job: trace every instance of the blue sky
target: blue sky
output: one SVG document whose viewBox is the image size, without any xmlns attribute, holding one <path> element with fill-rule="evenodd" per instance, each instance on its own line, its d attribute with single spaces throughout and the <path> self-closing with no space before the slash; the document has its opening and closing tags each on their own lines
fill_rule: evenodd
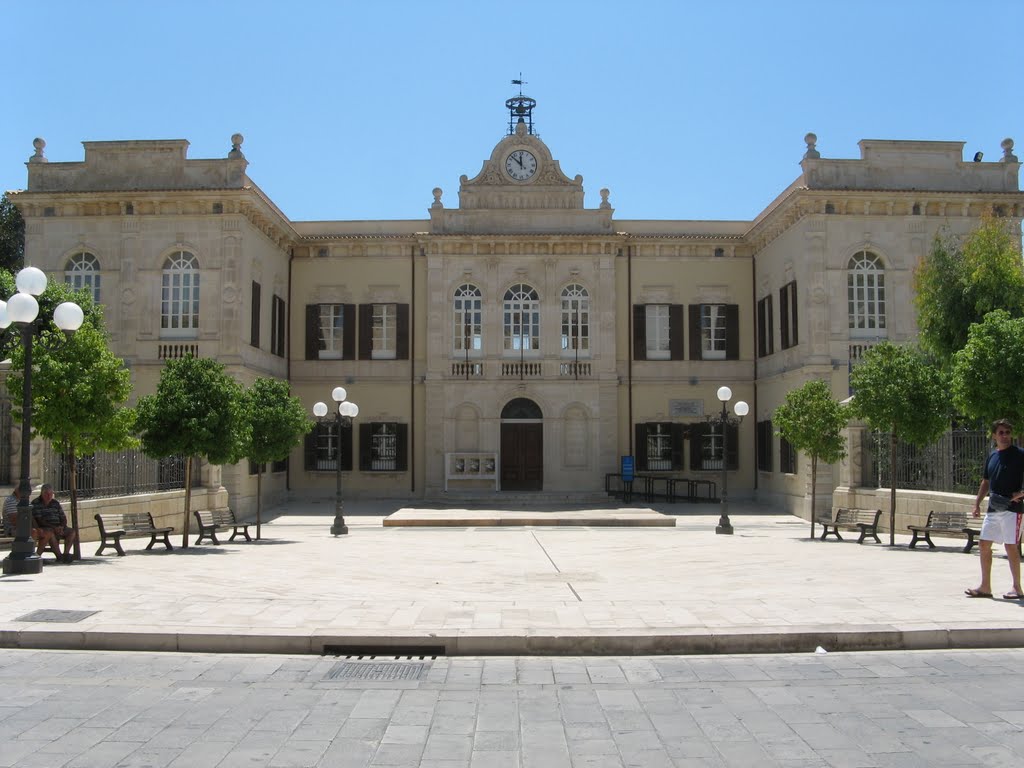
<svg viewBox="0 0 1024 768">
<path fill-rule="evenodd" d="M 535 127 L 569 176 L 583 175 L 588 209 L 600 204 L 599 190 L 606 186 L 619 219 L 751 219 L 798 175 L 804 133 L 815 131 L 822 157 L 858 158 L 861 138 L 965 141 L 965 160 L 981 149 L 986 161 L 1000 158 L 1000 140 L 1011 135 L 1024 155 L 1020 85 L 1022 2 L 984 0 L 864 0 L 856 3 L 556 0 L 499 3 L 486 0 L 274 2 L 222 0 L 162 2 L 11 0 L 0 7 L 0 50 L 7 65 L 5 113 L 0 122 L 0 190 L 24 188 L 33 137 L 45 137 L 50 161 L 81 161 L 84 140 L 188 139 L 190 158 L 224 157 L 234 132 L 244 133 L 249 175 L 292 220 L 426 218 L 435 185 L 443 188 L 445 205 L 455 208 L 460 174 L 474 176 L 508 127 L 504 100 L 517 92 L 510 82 L 522 72 L 525 93 L 537 100 Z"/>
</svg>

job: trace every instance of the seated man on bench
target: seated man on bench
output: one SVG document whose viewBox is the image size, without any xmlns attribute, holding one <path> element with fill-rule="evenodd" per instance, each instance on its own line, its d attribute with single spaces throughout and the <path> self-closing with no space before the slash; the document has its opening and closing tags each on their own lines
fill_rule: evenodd
<svg viewBox="0 0 1024 768">
<path fill-rule="evenodd" d="M 16 485 L 11 494 L 4 500 L 2 525 L 4 536 L 12 537 L 16 535 L 18 508 L 21 499 L 19 489 Z M 51 531 L 38 529 L 33 516 L 31 520 L 30 537 L 40 546 L 44 549 L 51 544 Z"/>
<path fill-rule="evenodd" d="M 73 561 L 73 546 L 76 540 L 76 533 L 67 523 L 67 519 L 60 503 L 55 498 L 51 484 L 43 484 L 40 496 L 32 502 L 34 517 L 37 525 L 44 533 L 48 532 L 51 537 L 52 549 L 60 562 L 69 563 Z M 37 549 L 37 554 L 41 555 L 46 546 L 41 536 Z M 59 539 L 64 541 L 64 550 L 62 556 L 58 544 Z"/>
</svg>

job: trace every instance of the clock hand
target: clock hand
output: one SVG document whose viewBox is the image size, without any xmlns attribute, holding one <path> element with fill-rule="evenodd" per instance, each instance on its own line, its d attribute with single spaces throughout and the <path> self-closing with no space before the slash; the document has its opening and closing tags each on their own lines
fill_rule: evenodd
<svg viewBox="0 0 1024 768">
<path fill-rule="evenodd" d="M 512 156 L 516 159 L 516 162 L 521 166 L 519 167 L 524 168 L 524 165 L 522 159 L 522 153 L 517 153 Z"/>
</svg>

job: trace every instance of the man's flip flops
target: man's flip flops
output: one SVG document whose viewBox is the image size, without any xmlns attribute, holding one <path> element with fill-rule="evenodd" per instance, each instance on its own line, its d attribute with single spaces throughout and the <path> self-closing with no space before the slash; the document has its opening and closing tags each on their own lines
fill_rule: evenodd
<svg viewBox="0 0 1024 768">
<path fill-rule="evenodd" d="M 964 594 L 970 598 L 991 598 L 993 595 L 989 592 L 983 592 L 979 590 L 975 589 L 967 589 Z"/>
</svg>

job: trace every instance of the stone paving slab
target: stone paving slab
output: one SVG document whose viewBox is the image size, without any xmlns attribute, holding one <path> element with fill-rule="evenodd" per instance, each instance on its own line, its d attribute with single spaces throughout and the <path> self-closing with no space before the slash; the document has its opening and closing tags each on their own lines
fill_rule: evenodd
<svg viewBox="0 0 1024 768">
<path fill-rule="evenodd" d="M 48 564 L 41 575 L 0 577 L 0 647 L 313 653 L 357 647 L 441 648 L 446 655 L 727 653 L 829 650 L 1024 646 L 1024 606 L 1014 601 L 965 599 L 963 589 L 978 582 L 978 554 L 963 554 L 958 539 L 944 539 L 936 550 L 908 550 L 909 536 L 897 536 L 898 547 L 808 539 L 809 523 L 785 514 L 755 514 L 755 508 L 732 504 L 733 537 L 714 534 L 719 509 L 714 504 L 657 508 L 674 519 L 675 527 L 383 527 L 383 519 L 396 509 L 348 503 L 349 536 L 331 536 L 332 504 L 291 504 L 268 513 L 261 542 L 194 546 L 169 552 L 144 550 L 145 541 L 126 542 L 127 557 L 92 557 L 95 545 L 84 544 L 85 560 L 71 565 Z M 96 611 L 74 624 L 18 620 L 37 610 Z M 1005 558 L 996 557 L 993 579 L 1000 593 L 1009 585 Z"/>
</svg>

